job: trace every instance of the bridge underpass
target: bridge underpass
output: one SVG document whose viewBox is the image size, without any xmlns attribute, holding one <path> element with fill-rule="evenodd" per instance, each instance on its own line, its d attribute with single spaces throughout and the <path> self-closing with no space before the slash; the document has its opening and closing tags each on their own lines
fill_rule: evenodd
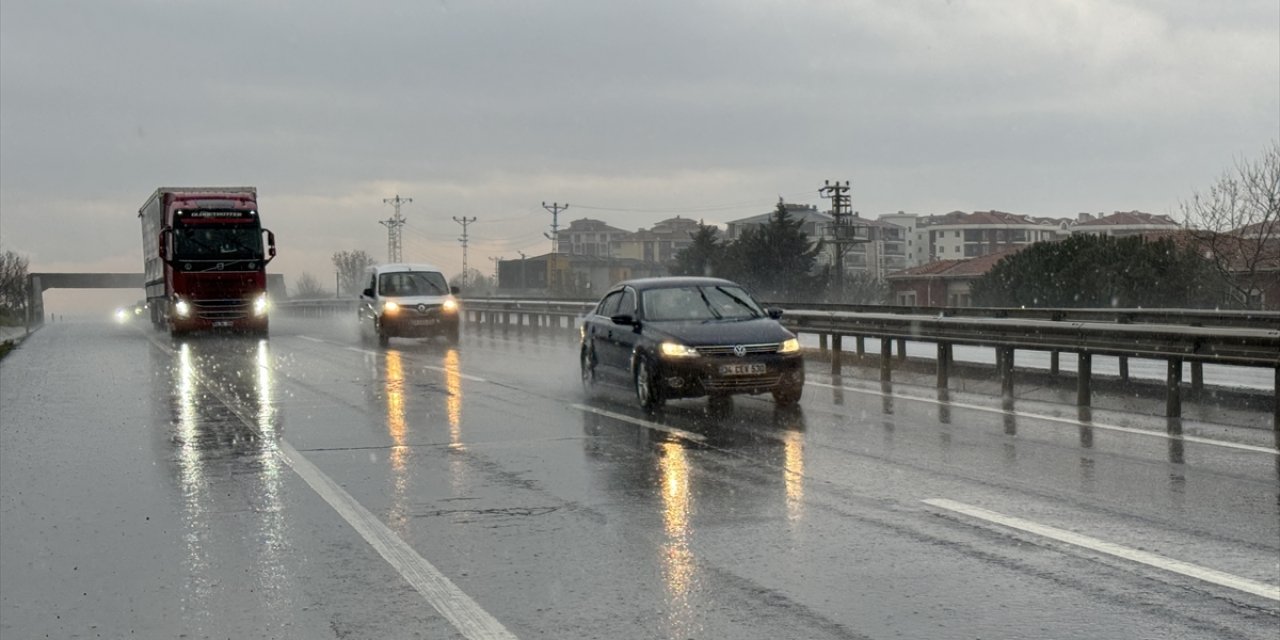
<svg viewBox="0 0 1280 640">
<path fill-rule="evenodd" d="M 134 289 L 138 291 L 138 298 L 145 297 L 144 288 L 144 273 L 65 273 L 43 272 L 28 274 L 28 282 L 27 327 L 33 327 L 42 325 L 45 319 L 44 306 L 44 291 L 51 289 Z M 268 290 L 273 297 L 284 298 L 286 293 L 283 274 L 267 274 Z"/>
</svg>

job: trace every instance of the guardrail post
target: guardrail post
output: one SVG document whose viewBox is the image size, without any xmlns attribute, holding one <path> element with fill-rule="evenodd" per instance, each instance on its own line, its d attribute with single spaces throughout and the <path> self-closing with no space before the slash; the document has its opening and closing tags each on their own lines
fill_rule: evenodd
<svg viewBox="0 0 1280 640">
<path fill-rule="evenodd" d="M 1002 395 L 1005 398 L 1012 398 L 1014 394 L 1014 347 L 1000 347 L 997 352 L 999 355 L 998 360 L 998 364 L 1000 371 Z"/>
<path fill-rule="evenodd" d="M 1200 394 L 1203 390 L 1204 385 L 1203 372 L 1203 363 L 1199 361 L 1195 361 L 1191 363 L 1191 386 L 1193 393 Z"/>
<path fill-rule="evenodd" d="M 856 353 L 860 358 L 865 355 L 865 340 L 863 336 L 856 336 L 855 341 Z"/>
<path fill-rule="evenodd" d="M 939 342 L 937 345 L 937 355 L 936 359 L 937 369 L 937 375 L 936 388 L 946 390 L 949 386 L 949 380 L 950 358 L 951 344 Z"/>
<path fill-rule="evenodd" d="M 842 368 L 842 336 L 834 333 L 831 337 L 831 349 L 830 353 L 831 371 L 832 375 L 840 375 Z"/>
<path fill-rule="evenodd" d="M 1091 406 L 1091 362 L 1092 358 L 1090 353 L 1082 352 L 1078 354 L 1077 377 L 1077 402 L 1078 406 L 1085 407 Z"/>
<path fill-rule="evenodd" d="M 886 337 L 880 339 L 881 352 L 880 363 L 880 378 L 881 382 L 886 383 L 891 382 L 892 339 Z"/>
<path fill-rule="evenodd" d="M 1273 430 L 1280 432 L 1280 366 L 1275 368 L 1275 377 L 1273 389 Z"/>
<path fill-rule="evenodd" d="M 1166 417 L 1180 417 L 1181 413 L 1181 404 L 1180 387 L 1182 379 L 1182 359 L 1172 358 L 1168 360 L 1167 374 Z"/>
<path fill-rule="evenodd" d="M 898 358 L 899 360 L 904 361 L 907 359 L 906 340 L 905 338 L 899 338 L 897 342 Z"/>
<path fill-rule="evenodd" d="M 1118 359 L 1120 379 L 1124 382 L 1129 382 L 1130 380 L 1128 356 L 1119 356 Z"/>
<path fill-rule="evenodd" d="M 1055 350 L 1050 353 L 1050 375 L 1054 377 L 1058 377 L 1060 370 L 1060 352 Z"/>
<path fill-rule="evenodd" d="M 824 334 L 819 334 L 819 352 L 822 354 L 826 354 L 828 350 L 828 339 L 827 334 L 823 333 Z"/>
</svg>

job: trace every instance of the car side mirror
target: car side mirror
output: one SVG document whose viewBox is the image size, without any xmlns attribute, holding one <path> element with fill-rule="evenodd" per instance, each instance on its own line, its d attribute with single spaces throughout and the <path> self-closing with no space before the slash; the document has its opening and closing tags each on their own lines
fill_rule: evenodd
<svg viewBox="0 0 1280 640">
<path fill-rule="evenodd" d="M 363 290 L 362 295 L 365 297 L 371 298 L 374 297 L 373 290 L 372 288 L 367 288 Z"/>
<path fill-rule="evenodd" d="M 460 288 L 457 286 L 451 286 L 450 289 L 450 293 L 453 295 L 459 295 L 460 293 Z"/>
<path fill-rule="evenodd" d="M 783 315 L 783 309 L 775 307 L 766 308 L 766 312 L 769 318 L 776 320 L 781 318 Z"/>
<path fill-rule="evenodd" d="M 614 324 L 630 326 L 637 326 L 638 322 L 635 317 L 630 314 L 619 314 L 617 315 L 611 316 L 611 320 Z"/>
</svg>

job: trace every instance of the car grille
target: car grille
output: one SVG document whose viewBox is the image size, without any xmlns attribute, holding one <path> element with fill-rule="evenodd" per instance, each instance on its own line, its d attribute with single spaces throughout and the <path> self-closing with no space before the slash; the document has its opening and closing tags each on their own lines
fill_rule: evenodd
<svg viewBox="0 0 1280 640">
<path fill-rule="evenodd" d="M 248 317 L 251 303 L 244 299 L 216 299 L 212 300 L 199 300 L 192 303 L 197 317 L 204 320 L 217 321 L 235 320 Z"/>
<path fill-rule="evenodd" d="M 743 389 L 750 389 L 776 386 L 781 378 L 777 373 L 773 375 L 745 377 L 719 378 L 704 378 L 702 382 L 705 389 L 709 391 L 727 391 Z"/>
<path fill-rule="evenodd" d="M 699 354 L 712 356 L 715 355 L 736 355 L 734 349 L 734 345 L 717 345 L 715 346 L 699 346 L 695 347 Z M 769 354 L 776 353 L 779 347 L 779 343 L 760 344 L 742 345 L 745 350 L 744 355 L 751 354 Z"/>
</svg>

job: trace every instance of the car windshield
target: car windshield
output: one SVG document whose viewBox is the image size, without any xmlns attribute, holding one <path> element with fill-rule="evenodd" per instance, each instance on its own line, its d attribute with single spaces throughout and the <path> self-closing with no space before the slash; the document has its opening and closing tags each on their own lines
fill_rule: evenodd
<svg viewBox="0 0 1280 640">
<path fill-rule="evenodd" d="M 407 296 L 440 295 L 446 294 L 450 291 L 442 274 L 438 272 L 396 272 L 382 274 L 379 279 L 379 294 L 386 296 Z"/>
<path fill-rule="evenodd" d="M 765 313 L 743 289 L 731 286 L 684 286 L 649 290 L 643 293 L 645 319 L 653 321 L 690 321 L 741 320 L 762 317 Z"/>
</svg>

